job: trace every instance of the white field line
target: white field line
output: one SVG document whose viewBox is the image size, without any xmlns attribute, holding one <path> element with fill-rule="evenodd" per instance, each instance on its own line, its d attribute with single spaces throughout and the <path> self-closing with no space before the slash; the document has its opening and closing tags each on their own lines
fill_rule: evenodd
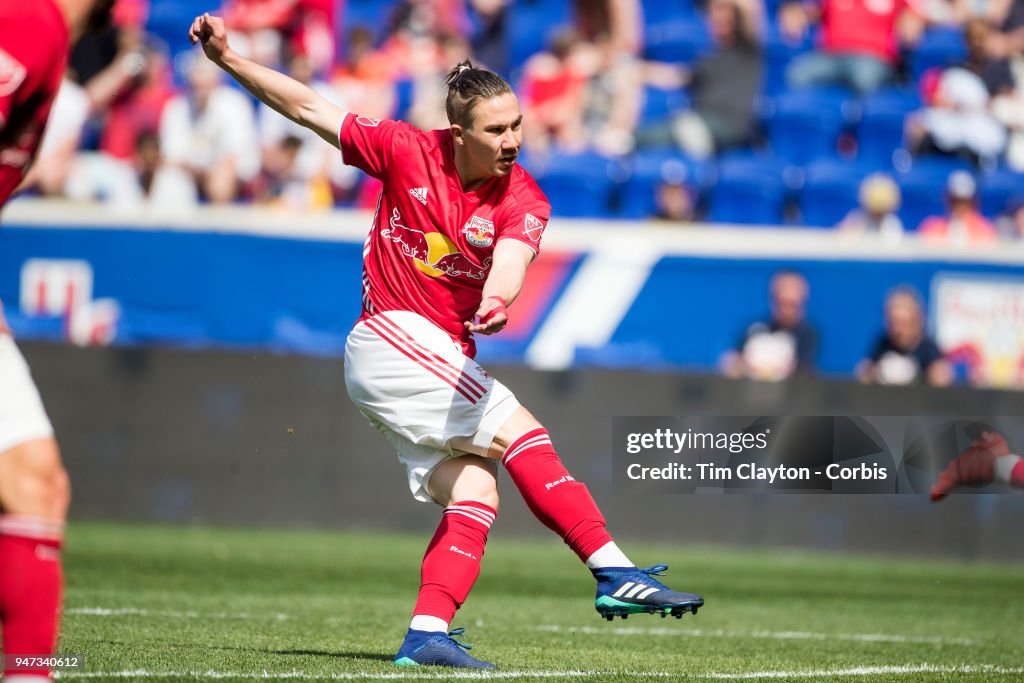
<svg viewBox="0 0 1024 683">
<path fill-rule="evenodd" d="M 241 620 L 255 619 L 285 621 L 291 619 L 289 615 L 280 613 L 251 614 L 243 612 L 234 613 L 220 612 L 205 612 L 166 610 L 151 610 L 135 608 L 115 608 L 83 607 L 64 609 L 64 615 L 103 616 L 101 617 L 137 616 L 194 619 L 218 619 Z"/>
<path fill-rule="evenodd" d="M 633 635 L 680 637 L 743 638 L 786 640 L 842 641 L 965 646 L 976 645 L 978 641 L 965 638 L 948 638 L 924 636 L 910 636 L 894 634 L 831 633 L 756 630 L 748 632 L 719 630 L 627 627 L 569 627 L 554 625 L 539 625 L 536 630 L 544 632 L 626 636 Z M 130 607 L 120 608 L 83 607 L 66 609 L 64 614 L 102 617 L 135 616 L 192 619 L 265 620 L 287 621 L 294 618 L 283 613 L 252 614 L 248 613 L 204 612 L 165 610 L 150 610 Z M 329 617 L 328 621 L 336 620 Z"/>
<path fill-rule="evenodd" d="M 843 669 L 804 671 L 771 671 L 728 673 L 716 673 L 702 674 L 694 677 L 708 679 L 739 679 L 750 680 L 763 679 L 818 678 L 838 676 L 861 676 L 926 673 L 1011 675 L 1018 676 L 1024 673 L 1024 667 L 1006 667 L 991 665 L 970 665 L 950 666 L 921 664 L 919 665 L 870 666 Z"/>
<path fill-rule="evenodd" d="M 636 635 L 682 637 L 749 638 L 787 640 L 847 641 L 941 645 L 975 645 L 977 641 L 965 638 L 948 638 L 925 636 L 910 636 L 894 634 L 826 633 L 791 631 L 774 631 L 758 630 L 745 632 L 720 630 L 624 627 L 569 627 L 554 625 L 541 625 L 536 627 L 538 631 L 558 633 L 577 633 L 589 635 L 608 635 L 625 636 Z"/>
<path fill-rule="evenodd" d="M 880 675 L 931 673 L 950 674 L 980 674 L 1021 676 L 1024 672 L 1024 666 L 1015 668 L 990 665 L 966 665 L 952 666 L 920 664 L 916 665 L 867 666 L 844 669 L 746 672 L 689 674 L 668 672 L 549 670 L 529 670 L 482 672 L 443 671 L 435 672 L 351 673 L 317 674 L 293 670 L 289 672 L 232 672 L 211 670 L 203 671 L 152 671 L 143 669 L 109 672 L 56 672 L 57 679 L 91 678 L 122 679 L 171 678 L 210 680 L 223 679 L 280 680 L 473 680 L 523 678 L 541 678 L 564 679 L 604 676 L 625 676 L 631 678 L 649 678 L 690 680 L 739 679 L 743 680 L 844 677 L 860 677 Z"/>
</svg>

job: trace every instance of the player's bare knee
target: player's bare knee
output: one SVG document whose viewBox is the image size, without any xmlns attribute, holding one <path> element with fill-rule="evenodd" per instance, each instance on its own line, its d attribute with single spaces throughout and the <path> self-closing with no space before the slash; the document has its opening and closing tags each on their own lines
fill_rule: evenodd
<svg viewBox="0 0 1024 683">
<path fill-rule="evenodd" d="M 495 436 L 488 455 L 492 458 L 500 459 L 510 445 L 523 435 L 531 431 L 543 428 L 542 424 L 521 405 L 504 423 Z"/>
<path fill-rule="evenodd" d="M 24 443 L 0 455 L 0 507 L 4 512 L 37 516 L 56 521 L 64 521 L 70 501 L 71 489 L 69 477 L 61 461 L 56 443 L 51 437 Z"/>
</svg>

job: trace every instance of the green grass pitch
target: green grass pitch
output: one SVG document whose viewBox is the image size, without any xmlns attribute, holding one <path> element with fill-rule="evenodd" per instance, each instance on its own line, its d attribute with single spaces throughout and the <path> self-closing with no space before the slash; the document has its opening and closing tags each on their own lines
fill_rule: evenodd
<svg viewBox="0 0 1024 683">
<path fill-rule="evenodd" d="M 495 533 L 484 559 L 482 576 L 453 626 L 465 626 L 474 654 L 499 664 L 500 672 L 490 675 L 435 668 L 398 669 L 389 663 L 404 633 L 418 583 L 418 566 L 426 538 L 397 535 L 75 524 L 70 527 L 65 562 L 68 582 L 61 653 L 84 655 L 86 667 L 60 673 L 61 680 L 450 680 L 485 677 L 519 681 L 795 680 L 826 681 L 1024 681 L 1024 571 L 1022 567 L 806 554 L 629 545 L 626 549 L 639 563 L 669 563 L 668 585 L 702 593 L 708 602 L 698 615 L 676 620 L 640 615 L 607 623 L 593 610 L 593 581 L 569 550 L 556 541 L 511 540 Z"/>
</svg>

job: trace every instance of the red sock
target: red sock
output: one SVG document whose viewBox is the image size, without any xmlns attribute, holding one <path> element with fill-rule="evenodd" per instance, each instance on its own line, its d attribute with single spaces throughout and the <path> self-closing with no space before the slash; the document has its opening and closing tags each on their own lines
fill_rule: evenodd
<svg viewBox="0 0 1024 683">
<path fill-rule="evenodd" d="M 0 515 L 0 615 L 4 653 L 8 655 L 48 655 L 55 653 L 62 598 L 62 571 L 60 558 L 61 538 L 61 525 L 26 516 Z M 13 670 L 13 662 L 7 662 L 12 666 L 5 666 L 4 675 L 49 675 L 48 668 Z"/>
<path fill-rule="evenodd" d="M 1010 482 L 1013 486 L 1024 488 L 1024 458 L 1020 459 L 1011 471 Z"/>
<path fill-rule="evenodd" d="M 482 503 L 474 501 L 461 501 L 450 504 L 445 509 L 438 527 L 427 548 L 421 567 L 421 584 L 418 599 L 412 615 L 434 616 L 450 624 L 456 611 L 465 601 L 480 571 L 480 566 L 490 527 L 496 516 L 496 510 Z"/>
<path fill-rule="evenodd" d="M 541 428 L 524 434 L 507 448 L 502 461 L 531 511 L 546 526 L 561 536 L 567 545 L 585 562 L 599 548 L 613 540 L 606 529 L 606 523 L 585 485 L 575 480 L 563 466 L 545 429 Z"/>
</svg>

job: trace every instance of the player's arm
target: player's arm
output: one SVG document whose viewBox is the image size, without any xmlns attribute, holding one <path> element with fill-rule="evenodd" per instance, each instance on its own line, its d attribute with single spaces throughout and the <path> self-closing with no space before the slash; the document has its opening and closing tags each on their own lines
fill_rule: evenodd
<svg viewBox="0 0 1024 683">
<path fill-rule="evenodd" d="M 223 69 L 258 99 L 265 104 L 289 119 L 313 131 L 335 147 L 339 147 L 338 133 L 346 112 L 339 108 L 305 85 L 283 74 L 258 64 L 235 53 L 228 45 L 226 28 L 221 18 L 205 14 L 195 19 L 189 31 L 189 37 L 192 43 L 200 42 L 207 57 Z"/>
<path fill-rule="evenodd" d="M 494 249 L 491 268 L 484 286 L 482 294 L 483 299 L 475 315 L 476 323 L 471 321 L 464 323 L 470 332 L 488 335 L 501 331 L 508 322 L 506 308 L 511 305 L 520 292 L 529 265 L 535 256 L 535 252 L 522 242 L 515 239 L 504 239 L 498 241 Z"/>
</svg>

